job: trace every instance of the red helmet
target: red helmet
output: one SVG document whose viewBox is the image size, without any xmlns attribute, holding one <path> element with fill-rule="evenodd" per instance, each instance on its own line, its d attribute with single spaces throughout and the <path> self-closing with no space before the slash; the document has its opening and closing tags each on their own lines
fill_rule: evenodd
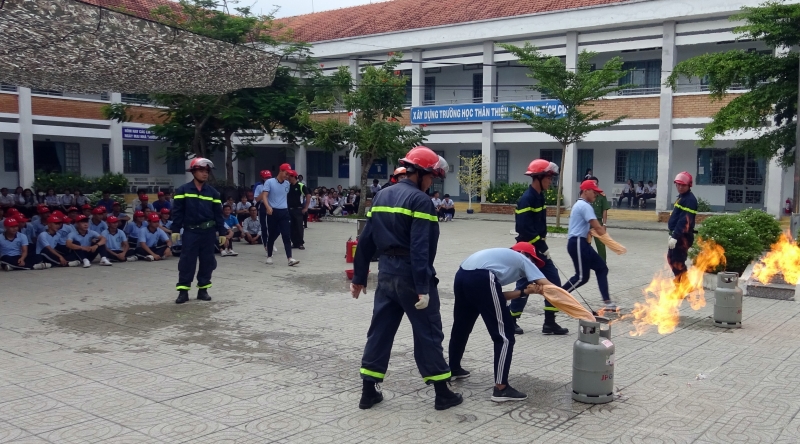
<svg viewBox="0 0 800 444">
<path fill-rule="evenodd" d="M 676 179 L 675 177 L 674 183 L 685 185 L 689 186 L 690 188 L 693 184 L 693 179 L 690 173 L 685 171 L 677 174 Z"/>
<path fill-rule="evenodd" d="M 142 211 L 135 211 L 134 213 L 134 217 L 144 217 L 144 212 Z"/>
<path fill-rule="evenodd" d="M 111 215 L 110 217 L 109 215 L 106 221 L 110 224 L 111 223 L 116 223 L 120 220 L 115 216 Z"/>
<path fill-rule="evenodd" d="M 37 208 L 37 212 L 40 214 L 45 214 L 50 212 L 49 208 L 45 206 L 41 206 Z"/>
<path fill-rule="evenodd" d="M 398 176 L 401 175 L 406 175 L 408 170 L 404 167 L 399 167 L 395 169 L 393 173 L 390 177 L 390 182 L 393 183 L 397 183 L 398 181 Z"/>
<path fill-rule="evenodd" d="M 261 178 L 264 180 L 266 180 L 272 178 L 272 174 L 270 170 L 262 170 L 260 173 Z"/>
<path fill-rule="evenodd" d="M 160 211 L 161 214 L 170 214 L 170 210 L 167 208 L 162 208 Z"/>
<path fill-rule="evenodd" d="M 186 170 L 190 172 L 196 169 L 202 169 L 206 168 L 210 169 L 214 168 L 214 163 L 209 160 L 205 158 L 201 157 L 196 157 L 191 160 L 189 169 Z"/>
<path fill-rule="evenodd" d="M 156 213 L 150 213 L 148 216 L 148 221 L 153 222 L 159 222 L 160 220 L 160 216 Z"/>
<path fill-rule="evenodd" d="M 430 149 L 424 146 L 418 146 L 413 148 L 402 158 L 398 162 L 399 165 L 407 168 L 407 173 L 412 173 L 420 170 L 423 172 L 432 174 L 436 177 L 445 178 L 449 167 L 445 159 L 438 155 Z"/>
<path fill-rule="evenodd" d="M 98 207 L 92 210 L 92 214 L 97 215 L 101 215 L 105 213 L 105 210 L 102 208 Z"/>
<path fill-rule="evenodd" d="M 538 176 L 540 175 L 555 176 L 559 174 L 559 170 L 558 166 L 554 163 L 543 159 L 534 159 L 529 165 L 525 175 L 530 176 Z"/>
<path fill-rule="evenodd" d="M 46 223 L 63 223 L 63 219 L 61 217 L 52 215 L 47 218 Z"/>
<path fill-rule="evenodd" d="M 19 223 L 17 219 L 10 217 L 6 218 L 5 217 L 3 224 L 5 228 L 15 227 L 19 227 Z"/>
<path fill-rule="evenodd" d="M 544 261 L 539 258 L 536 251 L 534 246 L 528 242 L 519 242 L 510 248 L 513 250 L 522 253 L 526 253 L 530 255 L 535 265 L 540 268 L 545 265 Z"/>
</svg>

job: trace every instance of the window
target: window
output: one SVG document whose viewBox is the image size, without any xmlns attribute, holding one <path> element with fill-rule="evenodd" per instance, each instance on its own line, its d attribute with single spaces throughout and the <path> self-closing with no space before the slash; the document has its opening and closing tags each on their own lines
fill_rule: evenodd
<svg viewBox="0 0 800 444">
<path fill-rule="evenodd" d="M 496 162 L 495 183 L 508 183 L 509 179 L 509 150 L 496 150 Z"/>
<path fill-rule="evenodd" d="M 540 154 L 540 158 L 555 163 L 559 167 L 559 171 L 561 171 L 562 149 L 556 149 L 554 150 L 541 150 Z M 554 176 L 552 182 L 552 187 L 557 187 L 559 182 L 560 175 L 558 176 Z"/>
<path fill-rule="evenodd" d="M 587 169 L 593 169 L 593 149 L 578 149 L 578 167 L 576 178 L 578 182 L 582 182 L 586 174 Z"/>
<path fill-rule="evenodd" d="M 165 162 L 167 166 L 167 174 L 185 174 L 185 160 L 183 157 L 173 156 L 167 156 Z M 168 149 L 168 152 L 174 151 L 174 149 Z M 239 183 L 244 183 L 243 181 Z"/>
<path fill-rule="evenodd" d="M 473 83 L 472 93 L 473 103 L 479 103 L 483 102 L 483 73 L 474 73 L 472 77 L 472 85 Z"/>
<path fill-rule="evenodd" d="M 727 157 L 726 150 L 722 149 L 698 149 L 697 164 L 697 171 L 695 177 L 696 185 L 725 185 L 726 181 L 726 161 Z"/>
<path fill-rule="evenodd" d="M 348 154 L 343 156 L 339 156 L 338 163 L 338 178 L 349 178 L 349 166 L 350 158 Z"/>
<path fill-rule="evenodd" d="M 625 183 L 627 179 L 631 179 L 635 182 L 642 181 L 646 183 L 649 181 L 658 182 L 657 172 L 658 166 L 658 149 L 647 149 L 645 150 L 617 150 L 615 164 L 615 183 Z"/>
<path fill-rule="evenodd" d="M 333 177 L 333 172 L 332 161 L 333 163 L 332 153 L 320 151 L 309 151 L 307 154 L 307 162 L 308 176 L 313 177 Z"/>
<path fill-rule="evenodd" d="M 109 144 L 103 144 L 102 147 L 102 156 L 103 168 L 103 172 L 106 173 L 110 172 L 110 149 Z"/>
<path fill-rule="evenodd" d="M 11 92 L 17 92 L 17 87 L 14 85 L 12 85 L 4 83 L 0 83 L 0 91 Z"/>
<path fill-rule="evenodd" d="M 149 146 L 123 146 L 123 172 L 126 174 L 149 174 Z"/>
<path fill-rule="evenodd" d="M 405 103 L 403 103 L 407 106 L 411 106 L 413 98 L 412 97 L 413 93 L 412 84 L 412 80 L 410 76 L 406 79 L 405 94 Z"/>
<path fill-rule="evenodd" d="M 33 94 L 42 95 L 59 96 L 63 96 L 63 92 L 59 91 L 50 90 L 36 89 L 32 89 L 31 92 Z"/>
<path fill-rule="evenodd" d="M 634 95 L 655 94 L 660 93 L 661 85 L 661 59 L 627 62 L 624 63 L 622 69 L 629 72 L 619 80 L 619 85 L 628 84 L 634 85 L 631 88 L 620 91 L 620 95 Z"/>
<path fill-rule="evenodd" d="M 424 92 L 424 100 L 423 105 L 431 105 L 435 104 L 435 83 L 436 77 L 425 77 Z"/>
<path fill-rule="evenodd" d="M 121 93 L 121 99 L 122 103 L 135 104 L 148 104 L 152 102 L 148 94 L 131 94 Z"/>
<path fill-rule="evenodd" d="M 19 172 L 18 153 L 18 141 L 14 139 L 3 139 L 4 157 L 4 172 Z"/>
<path fill-rule="evenodd" d="M 80 145 L 76 143 L 64 143 L 65 161 L 65 168 L 66 172 L 73 173 L 81 173 L 80 160 Z"/>
</svg>

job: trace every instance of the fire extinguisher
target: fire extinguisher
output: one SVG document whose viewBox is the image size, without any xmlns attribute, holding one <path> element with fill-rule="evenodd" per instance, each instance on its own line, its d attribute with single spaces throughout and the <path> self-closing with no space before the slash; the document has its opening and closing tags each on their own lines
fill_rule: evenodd
<svg viewBox="0 0 800 444">
<path fill-rule="evenodd" d="M 350 237 L 346 243 L 346 254 L 345 258 L 347 263 L 353 263 L 356 251 L 358 241 L 351 238 Z"/>
<path fill-rule="evenodd" d="M 791 198 L 787 198 L 785 202 L 785 206 L 784 210 L 786 214 L 791 214 L 793 210 L 792 202 Z"/>
</svg>

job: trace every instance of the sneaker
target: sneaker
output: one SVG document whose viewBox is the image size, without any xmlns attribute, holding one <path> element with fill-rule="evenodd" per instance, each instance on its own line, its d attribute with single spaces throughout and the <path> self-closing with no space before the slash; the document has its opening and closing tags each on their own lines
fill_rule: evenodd
<svg viewBox="0 0 800 444">
<path fill-rule="evenodd" d="M 466 370 L 462 369 L 459 369 L 455 370 L 451 369 L 451 372 L 452 378 L 456 380 L 461 379 L 465 379 L 470 377 L 470 372 Z"/>
<path fill-rule="evenodd" d="M 273 264 L 273 260 L 271 256 L 270 258 L 269 255 L 266 260 L 266 264 L 268 265 L 272 265 Z"/>
<path fill-rule="evenodd" d="M 298 249 L 303 250 L 305 250 L 305 247 L 302 245 L 298 247 Z"/>
<path fill-rule="evenodd" d="M 229 254 L 227 249 L 223 249 L 220 251 L 220 255 L 223 257 L 225 257 L 229 255 Z"/>
<path fill-rule="evenodd" d="M 524 334 L 524 332 L 518 324 L 518 318 L 514 318 L 514 334 L 516 335 L 520 335 Z"/>
<path fill-rule="evenodd" d="M 83 264 L 83 268 L 87 268 L 91 267 L 91 264 L 89 260 L 87 259 L 83 259 L 82 264 Z"/>
<path fill-rule="evenodd" d="M 34 270 L 42 270 L 51 268 L 52 265 L 50 263 L 42 262 L 44 263 L 35 264 L 33 267 Z"/>
<path fill-rule="evenodd" d="M 500 390 L 495 387 L 492 394 L 491 400 L 495 402 L 520 401 L 527 399 L 527 395 L 523 393 L 518 391 L 507 384 L 504 390 Z"/>
<path fill-rule="evenodd" d="M 238 256 L 238 253 L 234 252 L 232 249 L 228 249 L 228 256 Z"/>
<path fill-rule="evenodd" d="M 73 260 L 75 261 L 69 261 L 67 265 L 69 266 L 67 267 L 77 267 L 81 265 L 81 261 L 77 260 Z"/>
<path fill-rule="evenodd" d="M 179 290 L 179 295 L 175 302 L 177 304 L 182 304 L 186 302 L 188 302 L 189 298 L 188 291 L 186 290 Z"/>
<path fill-rule="evenodd" d="M 294 266 L 300 263 L 300 261 L 295 259 L 289 259 L 288 264 L 288 266 Z"/>
<path fill-rule="evenodd" d="M 0 268 L 5 271 L 10 271 L 12 270 L 11 267 L 5 264 L 0 264 Z"/>
<path fill-rule="evenodd" d="M 607 311 L 611 311 L 615 312 L 618 310 L 618 306 L 614 302 L 609 300 L 604 302 L 604 309 Z"/>
<path fill-rule="evenodd" d="M 138 261 L 138 257 L 136 256 L 131 256 L 126 259 L 127 262 L 133 262 Z"/>
<path fill-rule="evenodd" d="M 362 389 L 362 395 L 359 404 L 359 409 L 369 409 L 374 405 L 379 403 L 383 401 L 383 396 L 379 388 L 379 384 L 374 384 L 374 387 L 371 391 L 367 388 Z"/>
<path fill-rule="evenodd" d="M 103 257 L 100 261 L 100 265 L 105 266 L 112 266 L 112 264 L 108 258 Z"/>
<path fill-rule="evenodd" d="M 152 255 L 147 255 L 145 258 L 146 260 L 151 262 L 156 260 L 154 258 Z"/>
</svg>

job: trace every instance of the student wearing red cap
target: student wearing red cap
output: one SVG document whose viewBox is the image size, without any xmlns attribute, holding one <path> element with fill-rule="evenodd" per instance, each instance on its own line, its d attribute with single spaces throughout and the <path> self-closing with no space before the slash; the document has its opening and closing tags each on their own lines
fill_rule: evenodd
<svg viewBox="0 0 800 444">
<path fill-rule="evenodd" d="M 160 219 L 159 215 L 155 213 L 151 213 L 148 217 L 148 224 L 140 230 L 138 238 L 138 245 L 136 249 L 136 254 L 141 260 L 158 261 L 171 256 L 171 241 L 168 235 L 164 231 L 160 229 Z"/>
<path fill-rule="evenodd" d="M 63 224 L 63 219 L 55 215 L 50 215 L 46 220 L 47 226 L 46 230 L 38 235 L 36 245 L 36 253 L 40 255 L 45 262 L 49 263 L 53 266 L 70 267 L 76 267 L 82 264 L 72 252 L 63 254 L 57 250 L 60 234 L 59 232 Z"/>
<path fill-rule="evenodd" d="M 89 229 L 98 233 L 102 233 L 104 231 L 108 228 L 107 223 L 103 219 L 106 215 L 105 208 L 101 207 L 97 207 L 92 210 L 92 215 L 89 224 Z"/>
<path fill-rule="evenodd" d="M 81 209 L 81 214 L 82 214 L 88 218 L 86 219 L 90 219 L 92 215 L 92 209 L 91 205 L 87 204 L 85 204 L 80 207 Z"/>
<path fill-rule="evenodd" d="M 567 249 L 577 273 L 561 287 L 568 292 L 571 292 L 588 282 L 591 270 L 595 271 L 600 292 L 606 309 L 614 311 L 618 308 L 610 299 L 608 287 L 608 268 L 606 263 L 590 245 L 589 231 L 593 228 L 598 235 L 606 234 L 606 230 L 597 219 L 592 204 L 599 193 L 603 193 L 594 180 L 589 179 L 582 182 L 580 186 L 580 198 L 573 206 L 570 214 Z"/>
<path fill-rule="evenodd" d="M 36 215 L 32 217 L 31 222 L 35 229 L 38 239 L 38 235 L 47 230 L 47 220 L 51 214 L 49 208 L 43 205 L 39 205 L 36 209 Z"/>
<path fill-rule="evenodd" d="M 160 216 L 160 229 L 166 233 L 166 234 L 171 236 L 172 234 L 171 225 L 172 227 L 172 221 L 170 218 L 170 210 L 166 208 L 162 208 L 158 213 Z"/>
<path fill-rule="evenodd" d="M 123 230 L 127 227 L 128 223 L 132 218 L 126 214 L 122 212 L 121 205 L 119 202 L 112 202 L 111 208 L 111 212 L 108 214 L 115 216 L 118 220 L 119 228 Z"/>
<path fill-rule="evenodd" d="M 111 198 L 111 193 L 107 191 L 103 191 L 102 194 L 102 198 L 97 202 L 97 206 L 102 206 L 104 207 L 110 212 L 112 209 L 114 202 Z"/>
<path fill-rule="evenodd" d="M 144 223 L 145 215 L 143 211 L 135 211 L 133 216 L 133 220 L 126 224 L 124 231 L 128 237 L 128 241 L 130 245 L 134 246 L 138 246 L 139 240 L 138 240 L 141 229 L 147 225 Z"/>
<path fill-rule="evenodd" d="M 35 228 L 25 216 L 18 212 L 15 216 L 19 223 L 19 232 L 25 235 L 29 242 L 29 246 L 35 248 L 37 236 Z"/>
<path fill-rule="evenodd" d="M 159 212 L 163 209 L 171 210 L 172 206 L 167 197 L 166 193 L 160 190 L 157 194 L 157 200 L 152 205 L 154 211 Z"/>
<path fill-rule="evenodd" d="M 280 166 L 280 170 L 277 176 L 266 181 L 261 194 L 262 203 L 266 209 L 268 230 L 267 251 L 268 257 L 266 263 L 272 266 L 273 262 L 272 256 L 274 244 L 279 235 L 282 239 L 289 266 L 295 266 L 301 262 L 292 257 L 291 234 L 291 223 L 290 214 L 288 208 L 287 198 L 290 186 L 288 179 L 289 173 L 292 169 L 288 163 L 285 163 Z"/>
<path fill-rule="evenodd" d="M 14 218 L 8 217 L 3 220 L 4 233 L 0 237 L 0 265 L 6 270 L 19 270 L 46 269 L 52 266 L 48 263 L 43 263 L 41 256 L 34 254 L 29 254 L 29 242 L 27 238 L 24 234 L 18 232 L 19 226 L 19 222 Z"/>
<path fill-rule="evenodd" d="M 130 262 L 137 261 L 138 259 L 133 248 L 130 248 L 126 234 L 118 228 L 119 223 L 119 219 L 112 215 L 107 217 L 107 229 L 100 234 L 106 239 L 106 250 L 110 261 L 115 262 Z"/>
<path fill-rule="evenodd" d="M 89 230 L 89 221 L 87 217 L 83 215 L 79 215 L 75 220 L 75 230 L 67 236 L 66 247 L 74 252 L 85 268 L 89 268 L 92 262 L 96 257 L 100 256 L 100 265 L 110 266 L 111 262 L 107 258 L 107 253 L 105 248 L 106 240 L 99 233 Z"/>
<path fill-rule="evenodd" d="M 142 211 L 144 212 L 147 208 L 151 211 L 155 211 L 153 205 L 148 202 L 150 197 L 146 194 L 143 193 L 139 195 L 139 203 L 135 206 L 134 210 L 137 211 Z"/>
</svg>

